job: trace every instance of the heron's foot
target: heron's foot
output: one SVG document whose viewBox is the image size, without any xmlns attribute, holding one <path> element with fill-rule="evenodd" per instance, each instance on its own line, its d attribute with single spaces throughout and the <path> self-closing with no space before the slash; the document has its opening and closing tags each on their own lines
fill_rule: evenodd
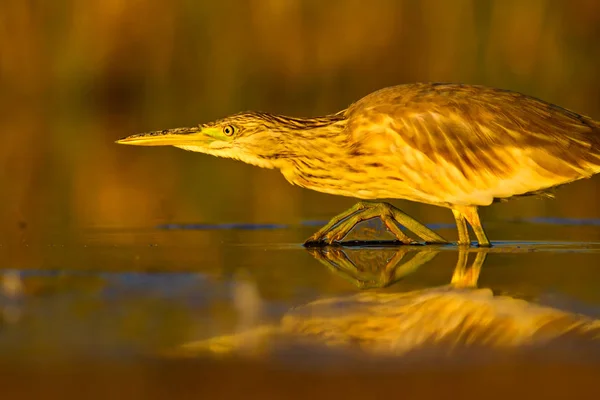
<svg viewBox="0 0 600 400">
<path fill-rule="evenodd" d="M 359 223 L 373 218 L 379 217 L 391 233 L 395 236 L 397 240 L 404 244 L 417 244 L 417 242 L 406 235 L 399 227 L 403 226 L 428 243 L 449 243 L 444 238 L 392 205 L 388 203 L 359 202 L 347 211 L 336 216 L 326 225 L 308 239 L 304 244 L 306 246 L 316 246 L 329 245 L 342 242 L 345 236 Z"/>
</svg>

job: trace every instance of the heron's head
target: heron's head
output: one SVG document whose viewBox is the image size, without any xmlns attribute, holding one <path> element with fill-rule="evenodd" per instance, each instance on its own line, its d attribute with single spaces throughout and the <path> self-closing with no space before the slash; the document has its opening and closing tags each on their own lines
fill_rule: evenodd
<svg viewBox="0 0 600 400">
<path fill-rule="evenodd" d="M 316 129 L 323 130 L 333 130 L 336 124 L 345 118 L 337 114 L 330 116 L 314 118 L 293 118 L 257 112 L 246 112 L 237 114 L 212 122 L 193 127 L 169 129 L 137 134 L 120 139 L 117 143 L 142 146 L 173 146 L 187 150 L 204 153 L 216 156 L 237 159 L 247 163 L 269 168 L 277 167 L 277 160 L 284 159 L 291 157 L 299 141 L 310 139 L 311 132 Z"/>
</svg>

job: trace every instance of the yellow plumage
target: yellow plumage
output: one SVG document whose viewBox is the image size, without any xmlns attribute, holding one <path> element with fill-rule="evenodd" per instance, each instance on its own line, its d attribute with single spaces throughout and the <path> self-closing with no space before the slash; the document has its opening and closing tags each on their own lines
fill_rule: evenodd
<svg viewBox="0 0 600 400">
<path fill-rule="evenodd" d="M 290 183 L 317 191 L 369 200 L 382 199 L 404 199 L 451 208 L 456 218 L 460 244 L 469 244 L 467 221 L 472 226 L 480 245 L 490 245 L 478 218 L 477 207 L 515 196 L 545 193 L 551 188 L 600 173 L 600 124 L 588 117 L 519 93 L 480 86 L 453 84 L 409 84 L 385 88 L 366 96 L 338 113 L 318 118 L 294 118 L 254 112 L 241 113 L 194 128 L 180 128 L 134 135 L 118 142 L 127 144 L 150 145 L 172 145 L 189 150 L 236 159 L 265 168 L 278 168 Z M 402 224 L 428 242 L 446 242 L 443 238 L 388 204 L 361 203 L 348 212 L 339 216 L 308 240 L 307 244 L 339 242 L 354 225 L 362 220 L 380 216 L 400 241 L 412 241 L 393 225 Z"/>
</svg>

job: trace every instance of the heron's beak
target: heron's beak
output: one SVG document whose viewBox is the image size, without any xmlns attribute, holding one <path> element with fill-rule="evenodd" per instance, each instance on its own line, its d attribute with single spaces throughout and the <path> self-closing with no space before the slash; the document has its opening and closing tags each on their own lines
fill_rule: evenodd
<svg viewBox="0 0 600 400">
<path fill-rule="evenodd" d="M 204 139 L 210 142 L 211 138 L 203 133 L 199 127 L 192 127 L 190 128 L 182 128 L 168 129 L 160 131 L 155 131 L 137 134 L 133 135 L 117 140 L 116 143 L 122 144 L 144 146 L 167 146 L 171 145 L 176 146 L 181 145 L 196 144 Z"/>
</svg>

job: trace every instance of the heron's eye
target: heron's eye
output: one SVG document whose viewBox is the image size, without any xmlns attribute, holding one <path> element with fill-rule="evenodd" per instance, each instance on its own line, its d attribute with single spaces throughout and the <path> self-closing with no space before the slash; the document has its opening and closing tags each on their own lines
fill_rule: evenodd
<svg viewBox="0 0 600 400">
<path fill-rule="evenodd" d="M 235 127 L 231 125 L 228 125 L 223 128 L 223 133 L 227 136 L 232 136 L 235 132 L 236 131 Z"/>
</svg>

